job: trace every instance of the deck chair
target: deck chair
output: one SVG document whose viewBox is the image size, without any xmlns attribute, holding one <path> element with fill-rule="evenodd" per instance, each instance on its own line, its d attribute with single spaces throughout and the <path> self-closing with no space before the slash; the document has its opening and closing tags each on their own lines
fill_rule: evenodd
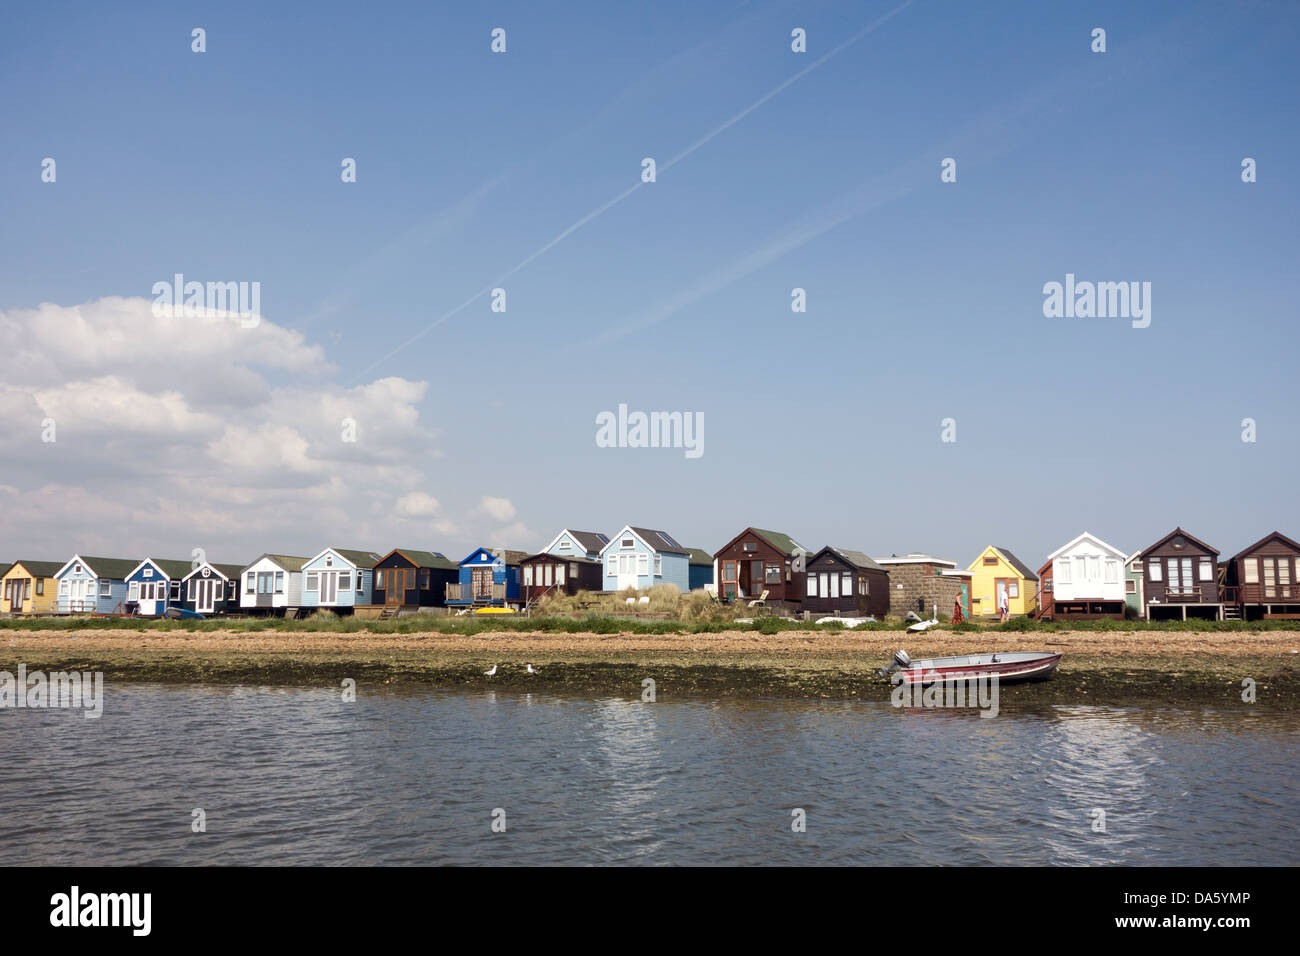
<svg viewBox="0 0 1300 956">
<path fill-rule="evenodd" d="M 748 602 L 748 608 L 762 607 L 766 607 L 766 599 L 770 592 L 768 589 L 764 589 L 759 597 Z"/>
</svg>

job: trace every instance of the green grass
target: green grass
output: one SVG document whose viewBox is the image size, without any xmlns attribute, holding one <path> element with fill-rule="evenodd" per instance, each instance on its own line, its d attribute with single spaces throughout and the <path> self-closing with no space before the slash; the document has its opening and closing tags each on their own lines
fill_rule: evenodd
<svg viewBox="0 0 1300 956">
<path fill-rule="evenodd" d="M 90 618 L 68 617 L 0 619 L 0 630 L 69 631 L 92 629 L 136 631 L 189 632 L 228 631 L 239 633 L 271 632 L 397 634 L 436 633 L 470 635 L 488 632 L 683 634 L 747 631 L 770 634 L 786 631 L 817 631 L 845 629 L 841 622 L 816 623 L 770 615 L 761 616 L 746 624 L 727 619 L 679 620 L 635 620 L 599 614 L 525 618 L 496 615 L 460 618 L 417 615 L 382 621 L 320 614 L 304 620 L 287 620 L 280 618 L 233 619 L 215 618 L 203 621 L 180 621 L 133 618 Z M 1020 618 L 999 625 L 939 624 L 930 630 L 960 633 L 1006 632 L 1128 631 L 1221 632 L 1299 631 L 1300 621 L 1166 621 L 1092 620 L 1061 622 L 1043 622 Z M 907 625 L 893 618 L 884 622 L 860 624 L 854 631 L 900 631 Z"/>
</svg>

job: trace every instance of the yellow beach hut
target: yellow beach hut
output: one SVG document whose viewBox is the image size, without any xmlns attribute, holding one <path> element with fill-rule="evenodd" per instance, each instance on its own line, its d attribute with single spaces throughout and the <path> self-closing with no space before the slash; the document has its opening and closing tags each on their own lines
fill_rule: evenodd
<svg viewBox="0 0 1300 956">
<path fill-rule="evenodd" d="M 1038 576 L 1008 548 L 989 546 L 967 567 L 971 574 L 971 617 L 998 616 L 1002 595 L 1006 595 L 1006 601 L 1010 615 L 1027 615 L 1037 607 Z"/>
<path fill-rule="evenodd" d="M 52 614 L 56 611 L 57 585 L 54 576 L 62 566 L 62 562 L 21 560 L 16 562 L 0 578 L 0 613 Z"/>
</svg>

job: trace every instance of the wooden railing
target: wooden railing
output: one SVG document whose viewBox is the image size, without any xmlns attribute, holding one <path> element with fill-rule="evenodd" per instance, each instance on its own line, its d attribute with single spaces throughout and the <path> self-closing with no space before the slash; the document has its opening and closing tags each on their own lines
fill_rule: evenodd
<svg viewBox="0 0 1300 956">
<path fill-rule="evenodd" d="M 1203 599 L 1203 590 L 1201 586 L 1181 586 L 1177 588 L 1164 587 L 1165 603 L 1201 603 Z"/>
<path fill-rule="evenodd" d="M 475 592 L 472 586 L 465 589 L 468 596 L 464 600 L 472 600 L 476 602 L 504 601 L 506 597 L 506 584 L 492 583 L 490 592 L 490 596 Z M 446 601 L 462 601 L 462 585 L 458 583 L 446 583 L 444 597 Z"/>
<path fill-rule="evenodd" d="M 1223 600 L 1229 603 L 1259 603 L 1300 604 L 1300 583 L 1275 584 L 1254 583 L 1223 587 Z"/>
</svg>

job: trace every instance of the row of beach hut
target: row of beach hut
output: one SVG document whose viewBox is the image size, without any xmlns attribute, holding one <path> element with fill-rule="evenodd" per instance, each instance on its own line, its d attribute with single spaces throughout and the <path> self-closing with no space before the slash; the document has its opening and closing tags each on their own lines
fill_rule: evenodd
<svg viewBox="0 0 1300 956">
<path fill-rule="evenodd" d="M 246 565 L 148 558 L 138 560 L 77 555 L 63 562 L 22 559 L 0 567 L 0 614 L 279 614 L 325 609 L 347 614 L 362 608 L 389 614 L 429 608 L 526 608 L 551 593 L 643 591 L 667 583 L 683 592 L 705 589 L 722 601 L 749 601 L 822 615 L 953 614 L 973 619 L 1008 614 L 1050 617 L 1241 618 L 1300 617 L 1300 544 L 1275 531 L 1221 563 L 1218 550 L 1178 528 L 1143 550 L 1127 554 L 1086 531 L 1058 549 L 1035 571 L 1006 547 L 989 546 L 964 569 L 951 560 L 923 553 L 871 558 L 864 551 L 828 546 L 812 552 L 786 533 L 748 527 L 716 552 L 683 546 L 665 531 L 627 525 L 615 535 L 564 529 L 539 553 L 481 546 L 457 562 L 435 551 L 398 548 L 385 553 L 329 546 L 311 558 L 267 553 Z"/>
</svg>

